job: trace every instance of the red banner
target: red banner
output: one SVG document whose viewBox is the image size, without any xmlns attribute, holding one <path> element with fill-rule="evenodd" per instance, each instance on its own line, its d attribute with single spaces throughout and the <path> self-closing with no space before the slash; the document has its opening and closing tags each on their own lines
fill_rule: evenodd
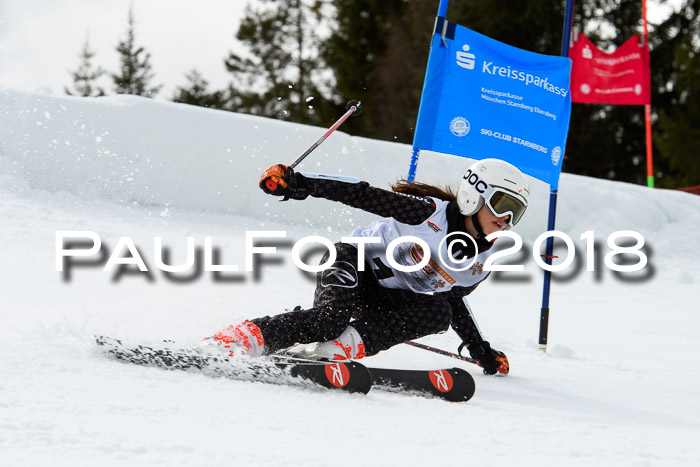
<svg viewBox="0 0 700 467">
<path fill-rule="evenodd" d="M 579 33 L 577 38 L 573 43 L 570 55 L 572 61 L 571 82 L 571 96 L 573 102 L 582 103 L 594 103 L 624 105 L 641 105 L 650 104 L 650 62 L 648 44 L 646 40 L 641 47 L 642 35 L 633 36 L 613 53 L 607 53 L 600 50 L 586 37 Z"/>
</svg>

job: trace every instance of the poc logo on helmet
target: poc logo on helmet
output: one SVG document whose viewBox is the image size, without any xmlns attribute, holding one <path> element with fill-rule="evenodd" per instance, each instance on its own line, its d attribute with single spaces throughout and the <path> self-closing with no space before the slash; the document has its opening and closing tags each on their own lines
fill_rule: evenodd
<svg viewBox="0 0 700 467">
<path fill-rule="evenodd" d="M 471 169 L 468 169 L 463 178 L 476 189 L 476 191 L 483 194 L 486 190 L 488 188 L 488 184 L 479 178 L 479 176 L 475 173 L 473 173 Z"/>
<path fill-rule="evenodd" d="M 463 51 L 458 51 L 456 54 L 456 61 L 457 65 L 461 67 L 466 69 L 473 70 L 475 66 L 475 56 L 473 53 L 469 53 L 470 47 L 468 44 L 464 44 L 462 48 Z"/>
</svg>

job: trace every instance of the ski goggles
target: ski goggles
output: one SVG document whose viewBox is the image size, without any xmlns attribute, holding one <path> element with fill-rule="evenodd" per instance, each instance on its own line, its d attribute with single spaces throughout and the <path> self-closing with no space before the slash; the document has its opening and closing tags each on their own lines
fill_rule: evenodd
<svg viewBox="0 0 700 467">
<path fill-rule="evenodd" d="M 527 202 L 525 198 L 518 194 L 499 187 L 489 186 L 483 194 L 484 200 L 487 207 L 491 213 L 498 217 L 510 215 L 508 223 L 511 227 L 518 223 L 525 212 L 527 208 Z"/>
</svg>

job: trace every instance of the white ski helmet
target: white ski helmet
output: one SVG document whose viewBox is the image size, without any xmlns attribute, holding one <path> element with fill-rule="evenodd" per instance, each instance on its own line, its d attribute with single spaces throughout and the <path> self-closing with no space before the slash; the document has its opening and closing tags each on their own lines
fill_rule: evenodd
<svg viewBox="0 0 700 467">
<path fill-rule="evenodd" d="M 484 159 L 474 163 L 468 168 L 458 189 L 457 196 L 457 202 L 461 213 L 466 216 L 475 215 L 485 204 L 491 213 L 499 217 L 510 215 L 507 230 L 519 222 L 527 208 L 530 191 L 528 180 L 518 168 L 502 160 L 496 159 Z"/>
</svg>

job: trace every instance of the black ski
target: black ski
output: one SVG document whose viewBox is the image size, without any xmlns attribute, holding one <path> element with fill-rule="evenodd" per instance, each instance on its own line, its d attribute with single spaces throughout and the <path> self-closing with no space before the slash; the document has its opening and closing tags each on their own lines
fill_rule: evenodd
<svg viewBox="0 0 700 467">
<path fill-rule="evenodd" d="M 460 368 L 429 370 L 413 370 L 367 367 L 372 377 L 372 387 L 397 393 L 407 392 L 412 394 L 429 397 L 436 397 L 453 402 L 465 402 L 471 399 L 475 392 L 475 382 L 470 373 Z M 298 358 L 282 351 L 269 357 L 281 361 L 290 359 L 301 362 L 316 363 L 326 363 L 326 359 L 308 359 Z"/>
<path fill-rule="evenodd" d="M 434 397 L 439 397 L 452 402 L 464 402 L 470 400 L 475 392 L 475 382 L 471 375 L 465 370 L 458 368 L 434 370 L 415 370 L 372 368 L 368 368 L 372 377 L 373 387 L 398 392 L 407 391 Z"/>
<path fill-rule="evenodd" d="M 356 362 L 305 362 L 289 358 L 272 360 L 263 358 L 253 360 L 207 354 L 197 349 L 175 349 L 150 347 L 141 345 L 129 347 L 116 339 L 104 336 L 95 336 L 96 342 L 106 354 L 118 360 L 132 364 L 156 367 L 169 370 L 194 371 L 208 376 L 268 383 L 311 387 L 316 386 L 353 392 L 368 393 L 372 385 L 370 373 L 365 366 Z"/>
</svg>

